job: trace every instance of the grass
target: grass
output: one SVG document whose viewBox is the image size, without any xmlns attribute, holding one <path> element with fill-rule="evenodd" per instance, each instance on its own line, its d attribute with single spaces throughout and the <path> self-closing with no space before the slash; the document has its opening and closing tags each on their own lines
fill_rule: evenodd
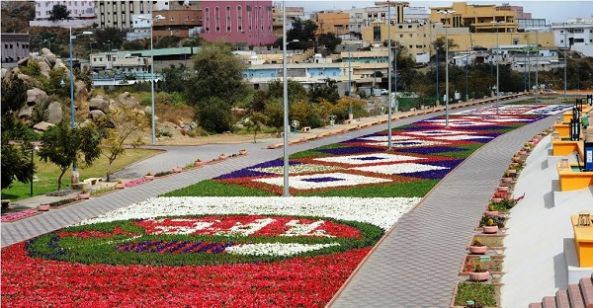
<svg viewBox="0 0 593 308">
<path fill-rule="evenodd" d="M 274 195 L 273 193 L 256 189 L 233 184 L 225 184 L 210 180 L 205 180 L 195 184 L 161 195 L 165 197 L 190 196 L 270 196 Z"/>
<path fill-rule="evenodd" d="M 299 195 L 309 196 L 340 197 L 424 197 L 440 180 L 428 179 L 414 182 L 387 184 L 389 185 L 376 185 L 360 187 L 351 187 L 347 189 L 335 189 L 300 193 Z"/>
<path fill-rule="evenodd" d="M 488 306 L 493 307 L 497 306 L 496 294 L 496 290 L 494 285 L 490 284 L 467 282 L 462 282 L 458 284 L 457 293 L 455 299 L 455 305 L 466 306 L 468 300 L 472 300 L 477 304 L 483 306 Z"/>
<path fill-rule="evenodd" d="M 473 239 L 480 241 L 483 245 L 490 247 L 504 247 L 503 240 L 504 238 L 501 236 L 477 236 Z"/>
<path fill-rule="evenodd" d="M 36 155 L 36 170 L 35 175 L 37 179 L 33 184 L 33 196 L 41 195 L 57 190 L 57 179 L 60 172 L 57 166 L 49 162 L 43 162 Z M 122 154 L 113 164 L 111 170 L 114 171 L 120 170 L 133 163 L 157 154 L 160 151 L 141 149 L 129 149 Z M 13 182 L 12 186 L 6 189 L 2 190 L 2 199 L 6 199 L 17 200 L 30 197 L 30 183 Z M 105 176 L 108 165 L 108 161 L 105 157 L 101 156 L 90 168 L 79 168 L 81 180 L 93 177 L 101 177 Z M 70 186 L 70 171 L 67 171 L 63 178 L 62 188 Z"/>
</svg>

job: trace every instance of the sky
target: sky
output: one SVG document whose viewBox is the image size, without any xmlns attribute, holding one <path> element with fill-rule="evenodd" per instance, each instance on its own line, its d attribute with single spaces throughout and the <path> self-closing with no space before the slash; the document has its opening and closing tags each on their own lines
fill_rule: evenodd
<svg viewBox="0 0 593 308">
<path fill-rule="evenodd" d="M 465 1 L 470 4 L 497 4 L 508 3 L 525 7 L 523 11 L 532 13 L 532 18 L 545 18 L 549 22 L 562 22 L 568 19 L 580 17 L 584 18 L 593 16 L 593 1 Z M 286 1 L 286 6 L 304 6 L 306 14 L 320 10 L 345 9 L 349 9 L 353 7 L 363 7 L 374 6 L 374 1 L 345 1 L 304 0 L 300 1 Z M 409 1 L 411 6 L 422 6 L 426 7 L 437 6 L 446 6 L 451 4 L 451 1 Z"/>
</svg>

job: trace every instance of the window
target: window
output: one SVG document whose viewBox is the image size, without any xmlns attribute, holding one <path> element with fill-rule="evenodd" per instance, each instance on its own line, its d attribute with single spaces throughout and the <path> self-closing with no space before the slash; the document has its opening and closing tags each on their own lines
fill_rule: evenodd
<svg viewBox="0 0 593 308">
<path fill-rule="evenodd" d="M 226 6 L 225 18 L 226 32 L 230 32 L 231 30 L 231 8 L 230 6 Z"/>
<path fill-rule="evenodd" d="M 220 9 L 219 7 L 215 7 L 215 26 L 216 32 L 220 32 Z"/>
<path fill-rule="evenodd" d="M 400 34 L 400 38 L 403 38 L 403 34 Z"/>
<path fill-rule="evenodd" d="M 210 31 L 210 10 L 209 8 L 205 8 L 204 13 L 205 11 L 205 17 L 204 15 L 205 21 L 204 25 L 205 27 L 205 31 L 208 32 Z"/>
<path fill-rule="evenodd" d="M 381 41 L 381 30 L 379 26 L 374 26 L 373 29 L 373 40 L 376 41 Z"/>
<path fill-rule="evenodd" d="M 242 28 L 243 21 L 242 18 L 242 7 L 243 6 L 239 5 L 237 7 L 237 30 L 238 32 L 242 32 L 243 29 Z"/>
<path fill-rule="evenodd" d="M 251 8 L 248 4 L 246 7 L 247 14 L 247 18 L 249 23 L 249 32 L 253 31 L 252 30 L 252 23 Z"/>
</svg>

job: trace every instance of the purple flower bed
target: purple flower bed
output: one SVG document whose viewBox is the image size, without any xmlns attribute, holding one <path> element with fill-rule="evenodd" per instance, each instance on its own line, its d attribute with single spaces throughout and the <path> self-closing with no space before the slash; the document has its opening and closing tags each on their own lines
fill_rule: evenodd
<svg viewBox="0 0 593 308">
<path fill-rule="evenodd" d="M 353 146 L 349 147 L 337 148 L 319 150 L 317 151 L 336 155 L 342 155 L 361 154 L 375 152 L 377 152 L 377 148 L 366 147 L 360 146 Z M 351 141 L 357 141 L 361 142 L 364 140 L 355 139 Z"/>
<path fill-rule="evenodd" d="M 258 164 L 245 168 L 226 174 L 219 176 L 214 179 L 228 179 L 246 177 L 258 177 L 272 175 L 271 173 L 267 173 L 254 171 L 249 169 L 263 168 L 274 167 L 279 167 L 283 166 L 283 160 L 281 159 L 274 160 Z M 290 160 L 289 165 L 298 165 L 302 164 L 301 162 L 291 161 Z"/>
<path fill-rule="evenodd" d="M 117 250 L 121 252 L 153 253 L 158 253 L 162 254 L 167 253 L 174 253 L 178 254 L 183 253 L 202 253 L 215 254 L 222 253 L 228 247 L 235 245 L 234 243 L 230 242 L 217 243 L 205 242 L 177 241 L 164 241 L 152 240 L 150 241 L 145 241 L 134 243 L 128 243 L 117 246 Z"/>
</svg>

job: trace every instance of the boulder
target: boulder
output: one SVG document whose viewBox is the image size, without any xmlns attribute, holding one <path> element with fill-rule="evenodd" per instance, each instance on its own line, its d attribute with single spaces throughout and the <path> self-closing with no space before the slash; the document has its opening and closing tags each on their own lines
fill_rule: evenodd
<svg viewBox="0 0 593 308">
<path fill-rule="evenodd" d="M 47 48 L 42 48 L 41 50 L 41 54 L 47 61 L 50 65 L 52 65 L 56 63 L 57 57 Z"/>
<path fill-rule="evenodd" d="M 94 110 L 91 110 L 89 114 L 90 118 L 94 121 L 100 120 L 106 116 L 104 112 L 98 109 Z"/>
<path fill-rule="evenodd" d="M 39 61 L 37 62 L 39 66 L 41 74 L 48 78 L 49 78 L 50 75 L 49 74 L 51 70 L 51 68 L 48 63 L 44 60 L 45 61 Z"/>
<path fill-rule="evenodd" d="M 69 67 L 61 60 L 63 59 L 56 59 L 55 63 L 53 67 L 53 69 L 63 69 L 67 75 L 68 74 L 70 73 Z"/>
<path fill-rule="evenodd" d="M 102 110 L 100 111 L 106 112 L 109 110 L 110 102 L 101 95 L 92 98 L 91 99 L 89 103 L 89 108 L 91 111 L 94 110 Z"/>
<path fill-rule="evenodd" d="M 24 106 L 23 106 L 19 112 L 18 117 L 22 119 L 27 119 L 25 120 L 31 119 L 33 115 L 34 107 L 32 106 L 26 105 Z"/>
<path fill-rule="evenodd" d="M 55 101 L 51 103 L 50 103 L 47 110 L 48 112 L 47 122 L 51 123 L 56 124 L 62 121 L 63 117 L 63 112 L 62 107 L 60 103 L 56 101 Z"/>
<path fill-rule="evenodd" d="M 144 109 L 144 111 L 146 114 L 150 115 L 152 114 L 152 110 L 151 106 L 146 106 Z"/>
<path fill-rule="evenodd" d="M 27 65 L 28 61 L 29 61 L 29 57 L 26 57 L 22 59 L 17 62 L 17 66 L 23 66 Z"/>
<path fill-rule="evenodd" d="M 2 78 L 9 77 L 9 73 L 8 73 L 9 71 L 5 68 L 1 68 L 1 76 Z"/>
<path fill-rule="evenodd" d="M 51 127 L 55 125 L 54 124 L 46 122 L 40 122 L 36 124 L 32 127 L 36 130 L 41 131 L 43 132 L 46 131 Z"/>
<path fill-rule="evenodd" d="M 31 106 L 33 105 L 46 103 L 49 99 L 48 95 L 42 90 L 38 88 L 34 88 L 27 90 L 26 95 L 27 93 L 27 104 Z"/>
</svg>

